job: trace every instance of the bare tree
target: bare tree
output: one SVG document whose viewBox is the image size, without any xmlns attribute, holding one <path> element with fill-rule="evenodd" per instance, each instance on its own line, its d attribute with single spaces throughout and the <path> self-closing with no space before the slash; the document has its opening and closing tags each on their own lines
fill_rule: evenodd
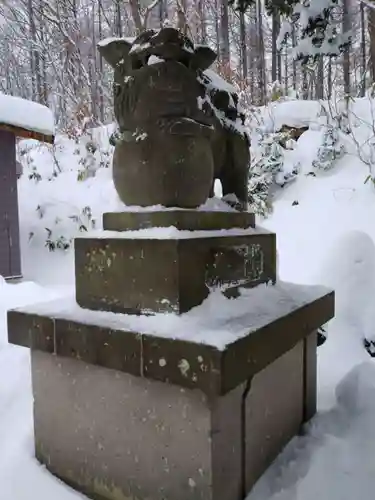
<svg viewBox="0 0 375 500">
<path fill-rule="evenodd" d="M 275 10 L 272 16 L 272 80 L 273 82 L 277 80 L 281 81 L 281 58 L 277 46 L 277 39 L 280 32 L 280 17 L 279 13 Z"/>
<path fill-rule="evenodd" d="M 265 53 L 264 44 L 263 21 L 263 13 L 262 4 L 261 0 L 258 0 L 257 3 L 256 17 L 257 25 L 257 35 L 258 44 L 257 42 L 258 63 L 257 67 L 258 71 L 259 93 L 259 102 L 261 105 L 265 103 L 266 91 L 266 76 Z"/>
<path fill-rule="evenodd" d="M 351 91 L 350 72 L 350 49 L 348 44 L 343 54 L 343 65 L 344 87 L 344 91 L 346 95 L 349 95 Z M 349 2 L 349 0 L 343 0 L 342 4 L 343 6 L 343 10 L 342 29 L 343 33 L 347 33 L 349 31 L 351 24 Z"/>
<path fill-rule="evenodd" d="M 371 73 L 372 77 L 372 81 L 375 81 L 375 9 L 368 7 L 367 11 L 368 15 L 368 25 L 369 39 L 370 59 Z"/>
<path fill-rule="evenodd" d="M 319 99 L 323 99 L 324 97 L 324 60 L 323 56 L 320 56 L 317 63 L 317 67 L 316 88 L 316 98 Z"/>
<path fill-rule="evenodd" d="M 230 54 L 229 31 L 229 21 L 228 4 L 228 0 L 220 0 L 220 14 L 219 37 L 220 43 L 219 47 L 220 57 L 220 63 L 223 68 L 229 68 L 230 64 Z"/>
<path fill-rule="evenodd" d="M 248 74 L 247 59 L 247 53 L 246 32 L 246 28 L 245 15 L 242 11 L 239 18 L 240 20 L 240 43 L 241 57 L 241 61 L 242 77 L 245 82 L 247 81 Z"/>
</svg>

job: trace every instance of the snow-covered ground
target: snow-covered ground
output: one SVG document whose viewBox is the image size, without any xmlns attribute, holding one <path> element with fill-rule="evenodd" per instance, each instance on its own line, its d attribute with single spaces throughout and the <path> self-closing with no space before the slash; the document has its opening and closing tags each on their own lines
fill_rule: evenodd
<svg viewBox="0 0 375 500">
<path fill-rule="evenodd" d="M 276 202 L 274 214 L 262 225 L 278 233 L 279 275 L 282 280 L 308 284 L 322 284 L 335 287 L 337 296 L 337 311 L 335 319 L 328 325 L 329 339 L 319 350 L 318 368 L 319 384 L 319 411 L 304 437 L 295 438 L 256 486 L 248 500 L 350 500 L 373 500 L 375 477 L 375 364 L 361 345 L 363 337 L 375 337 L 375 312 L 371 306 L 375 291 L 375 189 L 372 183 L 364 183 L 369 169 L 352 154 L 345 155 L 330 172 L 307 177 L 319 140 L 320 131 L 310 130 L 302 136 L 293 154 L 302 163 L 303 169 L 296 182 L 283 191 Z M 24 167 L 24 175 L 19 182 L 23 268 L 26 282 L 12 286 L 0 281 L 0 305 L 2 317 L 0 329 L 0 469 L 1 499 L 28 500 L 32 498 L 60 500 L 78 500 L 82 497 L 48 474 L 33 458 L 32 401 L 28 350 L 6 344 L 6 309 L 71 293 L 73 286 L 73 255 L 71 250 L 50 252 L 43 244 L 49 234 L 51 241 L 68 241 L 82 225 L 100 227 L 100 216 L 103 211 L 118 209 L 119 202 L 114 192 L 108 168 L 100 168 L 94 178 L 76 183 L 80 157 L 87 154 L 60 137 L 58 158 L 63 173 L 53 176 L 53 162 L 46 148 L 25 152 L 26 142 L 22 145 L 24 153 L 21 157 Z M 96 152 L 96 162 L 104 160 Z M 38 173 L 43 179 L 35 182 Z"/>
</svg>

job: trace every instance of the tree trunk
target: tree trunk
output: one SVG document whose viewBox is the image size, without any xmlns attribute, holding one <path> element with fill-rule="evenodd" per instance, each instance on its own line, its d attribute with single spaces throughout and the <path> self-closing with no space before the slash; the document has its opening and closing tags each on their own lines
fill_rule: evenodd
<svg viewBox="0 0 375 500">
<path fill-rule="evenodd" d="M 99 52 L 98 56 L 99 58 L 99 75 L 97 75 L 97 79 L 99 76 L 99 118 L 101 123 L 104 123 L 105 119 L 104 109 L 104 105 L 103 84 L 102 79 L 104 78 L 103 67 L 103 61 L 102 57 Z M 99 0 L 98 7 L 98 30 L 99 40 L 102 40 L 103 36 L 102 29 L 102 0 Z"/>
<path fill-rule="evenodd" d="M 41 89 L 40 102 L 45 105 L 49 104 L 48 103 L 48 84 L 47 73 L 46 54 L 44 50 L 40 57 L 40 68 L 41 80 L 40 85 Z M 39 3 L 39 11 L 40 23 L 39 21 L 40 42 L 42 47 L 45 47 L 45 33 L 42 24 L 43 19 L 44 21 L 44 8 L 43 3 Z"/>
<path fill-rule="evenodd" d="M 282 81 L 282 62 L 281 51 L 278 50 L 277 53 L 277 79 L 280 83 L 281 85 Z M 279 23 L 279 27 L 280 29 L 280 25 Z"/>
<path fill-rule="evenodd" d="M 188 35 L 189 28 L 186 15 L 187 9 L 186 2 L 185 0 L 181 0 L 177 2 L 177 27 L 184 35 Z"/>
<path fill-rule="evenodd" d="M 371 70 L 372 82 L 375 82 L 375 9 L 371 8 L 368 8 L 368 25 L 370 48 L 369 46 L 370 52 L 370 58 Z"/>
<path fill-rule="evenodd" d="M 345 50 L 343 54 L 343 65 L 344 87 L 344 91 L 346 95 L 349 95 L 351 91 L 350 78 L 350 50 L 349 45 Z M 343 0 L 343 12 L 342 29 L 343 33 L 349 32 L 351 25 L 350 15 L 349 8 L 349 0 Z"/>
<path fill-rule="evenodd" d="M 327 83 L 327 96 L 328 100 L 330 100 L 332 96 L 332 60 L 333 59 L 329 58 L 328 68 Z"/>
<path fill-rule="evenodd" d="M 289 90 L 288 67 L 288 52 L 289 51 L 285 50 L 284 65 L 284 83 L 285 95 L 288 95 Z"/>
<path fill-rule="evenodd" d="M 293 58 L 293 64 L 292 62 L 293 70 L 293 89 L 296 90 L 297 86 L 297 67 L 295 58 Z M 292 47 L 295 48 L 296 44 L 296 29 L 294 24 L 293 23 L 292 30 Z"/>
<path fill-rule="evenodd" d="M 280 16 L 278 12 L 274 11 L 272 18 L 272 80 L 274 83 L 277 79 L 281 84 L 281 59 L 279 51 L 277 49 L 277 40 L 280 30 Z"/>
<path fill-rule="evenodd" d="M 136 33 L 138 34 L 142 32 L 143 30 L 142 18 L 141 18 L 139 1 L 137 0 L 129 0 L 129 3 L 132 16 L 135 27 Z"/>
<path fill-rule="evenodd" d="M 219 34 L 220 44 L 220 59 L 221 65 L 225 72 L 228 72 L 229 77 L 230 61 L 230 55 L 229 32 L 229 21 L 228 4 L 228 0 L 220 0 L 220 30 Z"/>
<path fill-rule="evenodd" d="M 247 58 L 246 34 L 245 14 L 242 11 L 240 14 L 240 35 L 241 57 L 242 76 L 243 80 L 246 85 L 248 75 Z"/>
<path fill-rule="evenodd" d="M 39 101 L 39 96 L 37 80 L 37 76 L 39 73 L 39 55 L 36 49 L 36 28 L 35 17 L 34 13 L 33 0 L 28 0 L 28 14 L 29 18 L 30 40 L 31 47 L 30 54 L 30 68 L 31 74 L 32 90 L 31 94 L 32 96 L 32 100 Z"/>
<path fill-rule="evenodd" d="M 117 36 L 122 37 L 122 25 L 121 6 L 121 0 L 116 0 L 116 5 L 115 3 L 116 11 L 116 22 L 115 20 L 116 32 Z"/>
<path fill-rule="evenodd" d="M 165 18 L 165 5 L 163 0 L 160 0 L 159 5 L 158 3 L 159 19 L 159 27 L 162 29 Z"/>
<path fill-rule="evenodd" d="M 219 16 L 220 0 L 214 0 L 215 9 L 214 14 L 215 37 L 216 47 L 216 51 L 218 55 L 218 56 L 217 62 L 219 66 L 221 62 L 220 43 L 220 27 Z"/>
<path fill-rule="evenodd" d="M 266 75 L 264 43 L 263 24 L 263 15 L 262 4 L 261 0 L 257 0 L 257 7 L 256 18 L 257 20 L 258 34 L 257 38 L 258 42 L 257 48 L 258 58 L 258 72 L 259 94 L 259 102 L 262 106 L 265 102 L 266 96 Z"/>
<path fill-rule="evenodd" d="M 323 99 L 324 97 L 324 60 L 323 56 L 320 56 L 317 65 L 316 86 L 316 98 L 319 99 Z"/>
<path fill-rule="evenodd" d="M 92 4 L 91 10 L 91 24 L 90 21 L 90 17 L 87 15 L 88 25 L 87 30 L 89 35 L 91 27 L 91 38 L 90 49 L 88 55 L 88 62 L 90 81 L 91 114 L 93 119 L 96 125 L 98 121 L 98 110 L 97 106 L 98 102 L 97 95 L 98 97 L 98 92 L 96 74 L 96 40 L 95 23 L 96 19 L 95 12 L 95 6 L 96 5 Z"/>
<path fill-rule="evenodd" d="M 257 73 L 258 69 L 256 65 L 257 61 L 256 60 L 258 40 L 257 29 L 258 31 L 257 20 L 257 14 L 256 7 L 251 6 L 249 12 L 248 36 L 249 44 L 249 50 L 247 51 L 248 57 L 249 79 L 249 86 L 251 99 L 251 103 L 255 103 L 255 97 L 256 89 L 255 80 Z"/>
<path fill-rule="evenodd" d="M 307 71 L 305 67 L 303 67 L 302 70 L 302 93 L 303 99 L 307 100 L 309 96 L 308 93 L 308 78 Z"/>
<path fill-rule="evenodd" d="M 207 40 L 206 23 L 205 7 L 205 3 L 204 0 L 198 0 L 198 10 L 200 27 L 199 34 L 200 34 L 199 39 L 202 44 L 206 44 Z"/>
<path fill-rule="evenodd" d="M 362 98 L 365 94 L 366 88 L 366 47 L 365 24 L 365 8 L 363 3 L 361 1 L 360 6 L 360 19 L 361 41 L 361 82 L 360 95 Z"/>
</svg>

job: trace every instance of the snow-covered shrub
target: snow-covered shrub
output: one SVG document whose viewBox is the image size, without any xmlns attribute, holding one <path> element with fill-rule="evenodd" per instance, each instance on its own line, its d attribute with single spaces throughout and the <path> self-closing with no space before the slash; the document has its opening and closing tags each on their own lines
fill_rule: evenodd
<svg viewBox="0 0 375 500">
<path fill-rule="evenodd" d="M 95 177 L 96 171 L 99 166 L 95 154 L 98 150 L 98 146 L 93 139 L 89 139 L 85 145 L 85 154 L 80 158 L 79 163 L 82 167 L 78 173 L 77 180 L 83 181 L 91 177 Z"/>
<path fill-rule="evenodd" d="M 121 139 L 121 133 L 119 129 L 117 127 L 114 132 L 111 135 L 109 139 L 109 142 L 111 146 L 115 147 L 117 142 Z"/>
<path fill-rule="evenodd" d="M 62 217 L 56 214 L 67 212 L 67 207 L 57 202 L 51 203 L 46 202 L 37 206 L 35 210 L 38 218 L 41 222 L 38 229 L 44 229 L 45 245 L 49 251 L 60 250 L 68 250 L 71 246 L 75 235 L 81 232 L 85 232 L 96 227 L 96 219 L 93 217 L 91 208 L 87 205 L 81 209 L 73 207 L 69 207 L 70 216 Z M 28 237 L 29 242 L 35 237 L 35 230 L 30 230 Z M 67 223 L 66 217 L 70 221 L 70 231 L 66 231 L 67 227 Z"/>
<path fill-rule="evenodd" d="M 269 92 L 269 98 L 271 102 L 277 101 L 284 96 L 284 90 L 281 84 L 278 80 L 276 80 L 270 85 Z"/>
<path fill-rule="evenodd" d="M 263 216 L 267 216 L 272 210 L 272 197 L 274 188 L 281 188 L 295 179 L 298 173 L 298 167 L 296 164 L 293 169 L 288 172 L 284 170 L 285 150 L 281 144 L 287 144 L 289 140 L 289 134 L 286 132 L 266 132 L 261 128 L 257 130 L 258 134 L 258 139 L 257 144 L 252 147 L 252 156 L 249 177 L 248 191 L 250 208 L 257 214 Z"/>
<path fill-rule="evenodd" d="M 250 171 L 250 176 L 248 186 L 249 204 L 252 211 L 259 215 L 265 217 L 272 212 L 272 204 L 270 194 L 270 188 L 272 184 L 272 177 L 269 173 L 261 174 Z"/>
<path fill-rule="evenodd" d="M 52 229 L 46 227 L 45 229 L 47 233 L 45 245 L 49 251 L 60 250 L 67 250 L 71 247 L 73 240 L 73 236 L 64 236 L 61 232 L 61 225 L 64 221 L 58 217 L 56 217 Z M 96 220 L 93 218 L 90 206 L 86 206 L 77 214 L 69 215 L 68 218 L 75 223 L 73 224 L 76 226 L 77 232 L 86 232 L 90 229 L 95 229 L 96 225 Z M 30 233 L 30 240 L 33 235 Z"/>
<path fill-rule="evenodd" d="M 350 122 L 349 115 L 347 110 L 344 110 L 334 116 L 334 121 L 337 125 L 337 128 L 347 135 L 351 133 L 351 127 Z"/>
<path fill-rule="evenodd" d="M 284 163 L 284 151 L 280 143 L 282 141 L 287 139 L 286 134 L 278 132 L 276 133 L 266 133 L 260 130 L 260 139 L 258 144 L 257 153 L 252 164 L 252 170 L 256 170 L 260 173 L 268 173 L 275 174 L 281 171 Z"/>
<path fill-rule="evenodd" d="M 74 237 L 82 233 L 99 227 L 103 210 L 108 211 L 116 210 L 120 202 L 115 191 L 111 176 L 110 162 L 112 151 L 109 141 L 111 131 L 101 128 L 84 135 L 77 142 L 75 138 L 70 139 L 63 135 L 58 136 L 54 147 L 39 144 L 34 141 L 25 141 L 19 146 L 18 155 L 23 166 L 24 174 L 19 181 L 19 193 L 21 238 L 24 243 L 39 247 L 44 246 L 51 251 L 65 251 L 71 248 Z"/>
<path fill-rule="evenodd" d="M 330 169 L 334 166 L 336 160 L 342 158 L 345 153 L 345 146 L 341 143 L 338 129 L 331 125 L 326 126 L 323 134 L 322 143 L 318 150 L 317 154 L 317 158 L 312 162 L 313 167 L 317 169 L 326 171 Z"/>
</svg>

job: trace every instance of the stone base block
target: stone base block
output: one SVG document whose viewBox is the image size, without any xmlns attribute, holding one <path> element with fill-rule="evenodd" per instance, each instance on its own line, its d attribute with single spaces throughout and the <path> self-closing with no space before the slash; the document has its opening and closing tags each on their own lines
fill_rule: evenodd
<svg viewBox="0 0 375 500">
<path fill-rule="evenodd" d="M 224 235 L 220 233 L 184 236 L 166 239 L 125 237 L 127 233 L 104 233 L 102 238 L 84 237 L 75 239 L 76 295 L 76 300 L 80 306 L 90 309 L 132 314 L 163 312 L 174 312 L 181 314 L 200 304 L 207 297 L 210 287 L 220 287 L 225 290 L 243 285 L 252 287 L 264 282 L 276 280 L 276 241 L 274 233 L 255 228 L 248 233 L 228 234 Z"/>
<path fill-rule="evenodd" d="M 303 379 L 304 347 L 302 342 L 255 376 L 248 385 L 245 383 L 221 397 L 210 400 L 202 392 L 137 377 L 131 375 L 36 351 L 32 351 L 32 373 L 34 393 L 34 420 L 36 456 L 51 472 L 95 500 L 243 500 L 255 482 L 290 439 L 298 433 L 303 422 L 303 406 L 304 392 Z"/>
<path fill-rule="evenodd" d="M 177 210 L 149 211 L 144 210 L 136 212 L 127 211 L 123 212 L 103 213 L 103 230 L 119 231 L 138 230 L 152 228 L 173 226 L 180 230 L 196 231 L 199 230 L 221 230 L 226 229 L 255 227 L 255 213 L 245 212 L 205 211 L 201 210 Z"/>
<path fill-rule="evenodd" d="M 328 291 L 315 293 L 315 299 L 301 299 L 303 287 L 292 285 L 290 301 L 284 300 L 275 313 L 275 304 L 269 303 L 269 312 L 262 310 L 268 320 L 243 334 L 244 324 L 254 325 L 254 315 L 228 316 L 224 326 L 237 337 L 220 348 L 212 344 L 131 331 L 126 324 L 130 316 L 84 310 L 58 301 L 40 305 L 36 304 L 8 312 L 8 337 L 10 342 L 31 348 L 36 457 L 54 474 L 95 500 L 243 500 L 256 481 L 290 439 L 300 431 L 302 424 L 312 417 L 316 409 L 316 329 L 333 317 L 334 295 Z"/>
</svg>

